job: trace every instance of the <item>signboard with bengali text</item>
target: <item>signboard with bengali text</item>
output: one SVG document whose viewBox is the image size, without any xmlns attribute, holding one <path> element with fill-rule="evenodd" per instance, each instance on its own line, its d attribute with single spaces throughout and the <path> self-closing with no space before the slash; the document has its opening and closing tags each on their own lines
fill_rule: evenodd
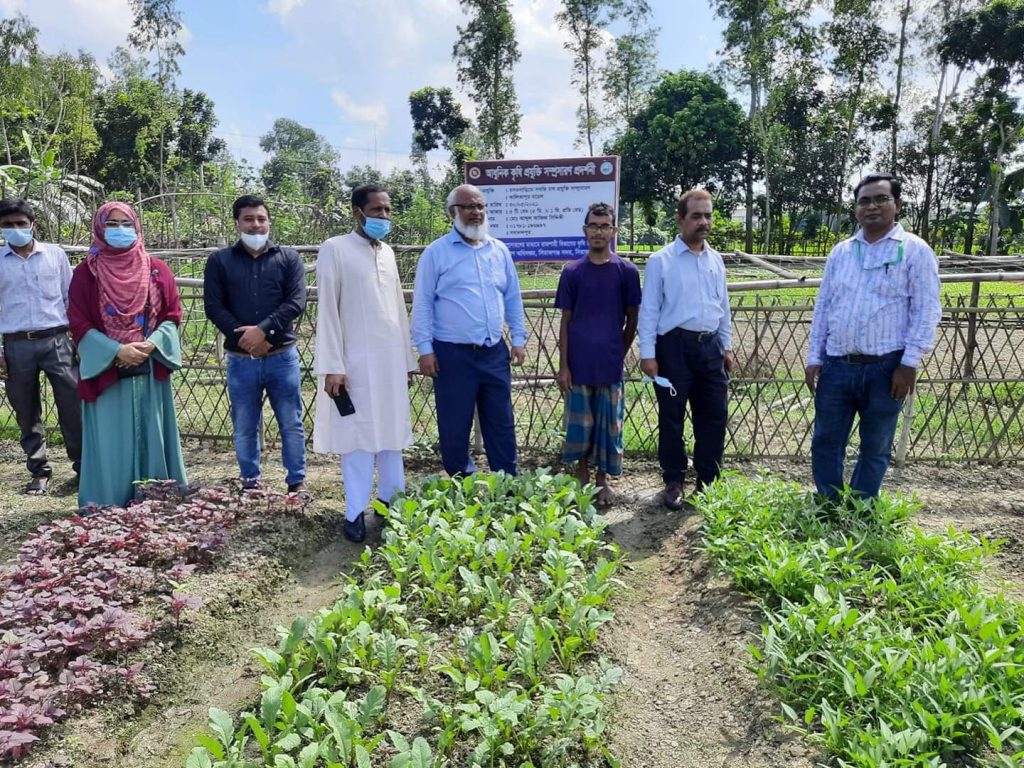
<svg viewBox="0 0 1024 768">
<path fill-rule="evenodd" d="M 560 159 L 473 161 L 466 164 L 465 175 L 467 183 L 478 187 L 485 198 L 491 235 L 503 241 L 516 261 L 570 260 L 582 256 L 588 251 L 582 230 L 585 214 L 591 203 L 606 202 L 618 211 L 619 160 L 617 156 Z"/>
</svg>

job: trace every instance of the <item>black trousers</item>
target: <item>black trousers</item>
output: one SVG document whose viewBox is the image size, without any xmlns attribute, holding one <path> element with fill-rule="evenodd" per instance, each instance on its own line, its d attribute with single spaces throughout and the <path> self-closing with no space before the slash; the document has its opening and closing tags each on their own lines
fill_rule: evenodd
<svg viewBox="0 0 1024 768">
<path fill-rule="evenodd" d="M 49 381 L 57 409 L 59 424 L 64 438 L 66 451 L 75 471 L 79 471 L 82 448 L 82 429 L 81 402 L 76 390 L 78 375 L 71 339 L 66 332 L 45 339 L 17 339 L 4 341 L 4 353 L 8 374 L 6 385 L 7 398 L 15 414 L 21 435 L 21 445 L 27 457 L 26 466 L 33 477 L 52 475 L 52 470 L 47 457 L 40 392 L 40 373 L 44 373 Z"/>
<path fill-rule="evenodd" d="M 705 484 L 714 481 L 719 475 L 723 455 L 727 417 L 728 376 L 725 371 L 723 354 L 716 335 L 711 335 L 703 342 L 679 329 L 674 329 L 656 339 L 656 358 L 659 374 L 672 382 L 676 392 L 674 397 L 667 388 L 655 386 L 659 409 L 658 421 L 659 429 L 658 455 L 664 481 L 668 483 L 684 483 L 687 466 L 687 453 L 683 435 L 686 404 L 689 402 L 694 435 L 693 468 L 698 480 Z"/>
</svg>

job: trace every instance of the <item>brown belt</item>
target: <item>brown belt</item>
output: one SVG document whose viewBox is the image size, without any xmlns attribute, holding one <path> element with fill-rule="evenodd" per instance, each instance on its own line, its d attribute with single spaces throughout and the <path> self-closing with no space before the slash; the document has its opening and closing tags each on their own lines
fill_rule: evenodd
<svg viewBox="0 0 1024 768">
<path fill-rule="evenodd" d="M 224 350 L 230 355 L 238 357 L 256 359 L 262 359 L 285 352 L 295 347 L 294 342 L 271 350 L 261 357 L 254 357 L 248 353 L 244 352 L 238 352 L 230 349 Z"/>
<path fill-rule="evenodd" d="M 8 333 L 3 334 L 4 341 L 25 340 L 37 340 L 49 338 L 62 334 L 67 333 L 69 329 L 67 325 L 64 325 L 48 329 L 18 332 Z"/>
</svg>

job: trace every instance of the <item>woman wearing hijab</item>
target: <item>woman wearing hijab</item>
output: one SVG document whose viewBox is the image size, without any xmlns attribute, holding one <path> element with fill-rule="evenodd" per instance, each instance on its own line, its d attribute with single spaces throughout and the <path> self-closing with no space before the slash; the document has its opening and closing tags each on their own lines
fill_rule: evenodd
<svg viewBox="0 0 1024 768">
<path fill-rule="evenodd" d="M 107 202 L 98 209 L 93 222 L 93 242 L 86 259 L 75 268 L 69 290 L 69 325 L 81 359 L 78 391 L 83 401 L 83 453 L 78 505 L 125 505 L 136 496 L 136 481 L 151 479 L 174 479 L 184 486 L 186 478 L 169 375 L 182 366 L 178 326 L 183 318 L 180 297 L 169 267 L 146 252 L 142 240 L 141 224 L 134 210 L 123 202 Z"/>
</svg>

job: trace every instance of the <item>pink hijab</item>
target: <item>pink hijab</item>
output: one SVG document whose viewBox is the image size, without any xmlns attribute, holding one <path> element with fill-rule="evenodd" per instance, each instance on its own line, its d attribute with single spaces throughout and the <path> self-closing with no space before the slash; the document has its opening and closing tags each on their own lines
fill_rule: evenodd
<svg viewBox="0 0 1024 768">
<path fill-rule="evenodd" d="M 143 341 L 152 329 L 148 326 L 160 311 L 161 299 L 160 290 L 151 290 L 152 270 L 150 257 L 144 247 L 141 223 L 133 208 L 124 202 L 106 202 L 97 210 L 93 222 L 93 239 L 86 262 L 97 283 L 101 317 L 106 335 L 123 343 Z M 125 249 L 113 249 L 105 240 L 105 227 L 108 217 L 116 211 L 127 216 L 134 222 L 137 239 L 133 245 Z"/>
</svg>

